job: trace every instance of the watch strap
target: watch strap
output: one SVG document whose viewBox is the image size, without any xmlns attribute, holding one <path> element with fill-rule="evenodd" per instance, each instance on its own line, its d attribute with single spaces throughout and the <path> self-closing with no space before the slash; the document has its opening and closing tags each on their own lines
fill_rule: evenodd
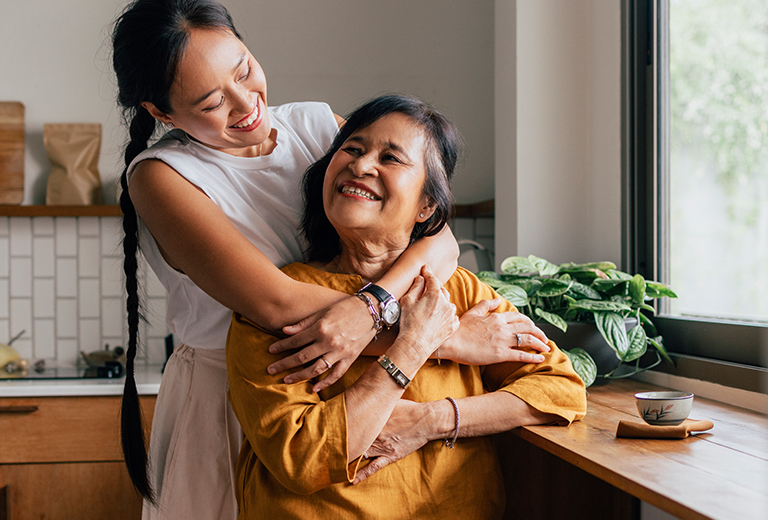
<svg viewBox="0 0 768 520">
<path fill-rule="evenodd" d="M 391 299 L 395 300 L 394 296 L 393 296 L 388 292 L 384 289 L 377 285 L 372 283 L 368 283 L 360 289 L 360 292 L 367 292 L 371 294 L 382 304 Z"/>
</svg>

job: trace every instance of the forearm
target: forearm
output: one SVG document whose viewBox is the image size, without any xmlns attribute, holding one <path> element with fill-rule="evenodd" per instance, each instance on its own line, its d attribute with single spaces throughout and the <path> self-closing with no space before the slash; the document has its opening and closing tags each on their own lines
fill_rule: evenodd
<svg viewBox="0 0 768 520">
<path fill-rule="evenodd" d="M 351 386 L 346 391 L 346 404 L 349 462 L 359 458 L 376 438 L 386 423 L 396 404 L 403 394 L 404 390 L 384 369 L 378 362 L 374 362 L 364 374 Z M 420 345 L 407 337 L 398 337 L 386 352 L 387 355 L 404 374 L 412 379 L 427 359 L 428 355 Z"/>
<path fill-rule="evenodd" d="M 560 417 L 540 412 L 515 395 L 505 391 L 498 391 L 481 395 L 468 397 L 456 400 L 460 416 L 459 437 L 476 437 L 490 435 L 511 430 L 520 426 L 553 423 Z M 431 439 L 452 438 L 454 434 L 456 416 L 452 404 L 446 399 L 428 403 L 431 412 L 435 418 Z"/>
<path fill-rule="evenodd" d="M 414 278 L 420 274 L 423 265 L 429 265 L 442 284 L 446 283 L 456 270 L 459 251 L 458 245 L 449 227 L 445 226 L 436 236 L 422 238 L 407 248 L 390 270 L 376 283 L 399 299 L 408 291 Z"/>
</svg>

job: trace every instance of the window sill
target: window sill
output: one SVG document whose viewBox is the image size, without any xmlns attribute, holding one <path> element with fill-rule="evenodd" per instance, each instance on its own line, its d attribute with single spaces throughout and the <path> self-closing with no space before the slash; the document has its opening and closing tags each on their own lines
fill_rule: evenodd
<svg viewBox="0 0 768 520">
<path fill-rule="evenodd" d="M 768 476 L 768 418 L 760 414 L 696 396 L 691 414 L 691 418 L 710 420 L 716 425 L 712 431 L 677 440 L 641 439 L 617 439 L 615 433 L 619 420 L 639 421 L 633 396 L 636 391 L 660 389 L 648 383 L 630 380 L 616 380 L 607 385 L 590 388 L 586 418 L 566 428 L 546 426 L 521 427 L 511 432 L 515 436 L 582 470 L 621 491 L 683 519 L 720 518 L 763 519 L 768 508 L 768 489 L 764 485 Z M 581 493 L 579 478 L 568 484 L 576 494 Z"/>
<path fill-rule="evenodd" d="M 19 217 L 35 217 L 42 216 L 65 217 L 92 216 L 104 217 L 111 216 L 122 216 L 119 205 L 92 205 L 70 206 L 28 205 L 0 205 L 0 216 Z"/>
</svg>

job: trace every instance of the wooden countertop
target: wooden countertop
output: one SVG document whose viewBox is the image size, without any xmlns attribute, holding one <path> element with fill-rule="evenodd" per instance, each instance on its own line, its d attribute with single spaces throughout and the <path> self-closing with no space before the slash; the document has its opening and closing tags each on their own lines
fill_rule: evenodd
<svg viewBox="0 0 768 520">
<path fill-rule="evenodd" d="M 716 519 L 763 520 L 768 517 L 768 416 L 695 396 L 690 418 L 711 420 L 715 426 L 711 431 L 680 440 L 618 439 L 615 435 L 619 420 L 642 421 L 637 414 L 633 394 L 639 391 L 660 389 L 652 384 L 628 380 L 616 380 L 607 385 L 589 388 L 588 411 L 585 419 L 566 428 L 539 426 L 519 428 L 515 431 L 519 437 L 580 468 L 625 492 L 683 519 Z"/>
</svg>

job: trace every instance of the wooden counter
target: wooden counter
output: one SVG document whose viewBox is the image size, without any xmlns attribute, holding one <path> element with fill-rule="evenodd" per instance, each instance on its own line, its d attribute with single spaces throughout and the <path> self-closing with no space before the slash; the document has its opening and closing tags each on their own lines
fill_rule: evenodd
<svg viewBox="0 0 768 520">
<path fill-rule="evenodd" d="M 568 518 L 639 518 L 639 498 L 682 519 L 714 519 L 763 520 L 768 517 L 768 416 L 696 397 L 690 418 L 711 420 L 715 426 L 711 431 L 680 440 L 617 439 L 615 433 L 619 419 L 640 421 L 632 394 L 639 391 L 660 389 L 653 385 L 636 381 L 618 380 L 606 385 L 589 389 L 588 412 L 585 419 L 566 428 L 546 426 L 518 428 L 500 439 L 509 449 L 501 454 L 504 464 L 517 466 L 506 481 L 511 505 L 527 497 L 529 504 L 541 504 L 541 518 L 555 518 L 557 506 L 561 512 L 569 510 L 571 497 L 585 510 L 571 510 Z M 550 465 L 562 464 L 544 473 L 545 482 L 535 482 L 525 490 L 529 468 L 538 473 L 537 465 Z M 507 518 L 528 518 L 539 517 L 512 511 L 508 508 Z M 539 449 L 545 453 L 521 453 L 530 449 Z"/>
</svg>

